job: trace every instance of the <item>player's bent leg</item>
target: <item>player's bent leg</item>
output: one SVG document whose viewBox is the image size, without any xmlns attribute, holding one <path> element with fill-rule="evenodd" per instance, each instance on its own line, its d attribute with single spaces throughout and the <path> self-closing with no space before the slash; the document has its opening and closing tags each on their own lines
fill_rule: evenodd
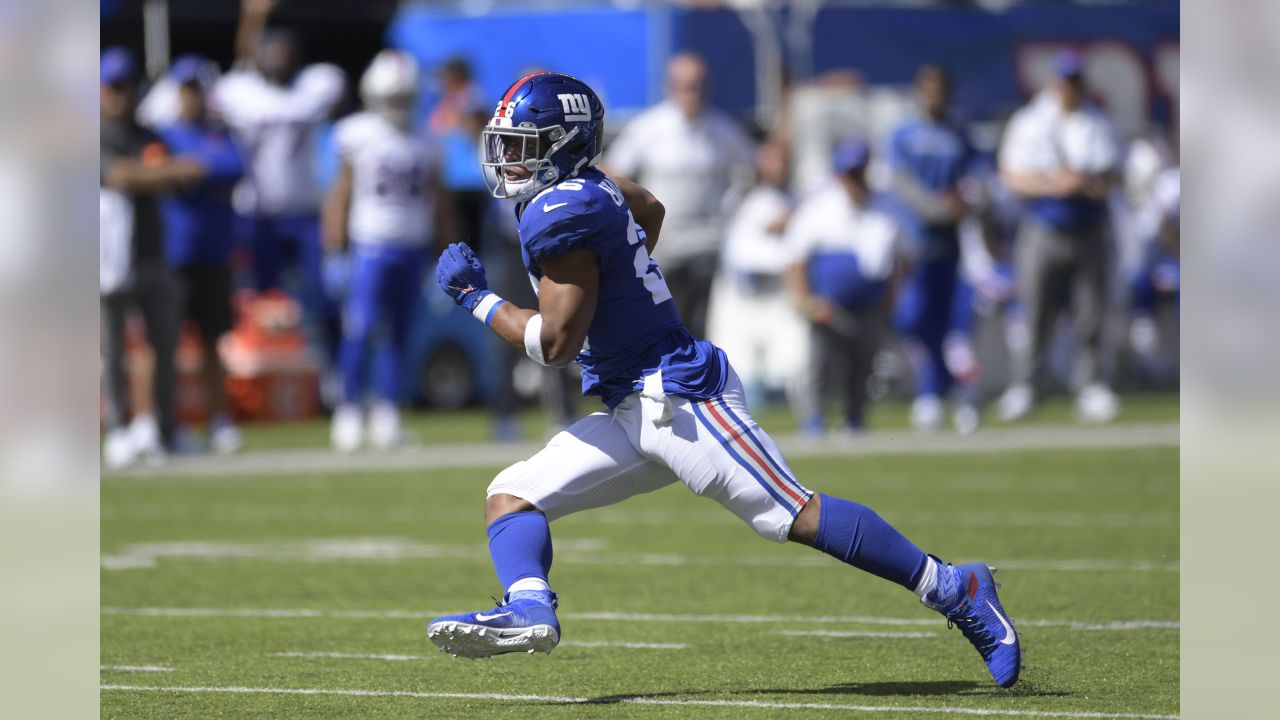
<svg viewBox="0 0 1280 720">
<path fill-rule="evenodd" d="M 994 680 L 1003 687 L 1010 687 L 1018 680 L 1021 662 L 1019 639 L 1000 602 L 990 570 L 985 564 L 976 563 L 955 567 L 925 554 L 871 509 L 855 502 L 817 493 L 798 515 L 792 526 L 790 539 L 816 548 L 848 564 L 903 586 L 919 596 L 922 603 L 944 615 L 977 649 Z"/>
<path fill-rule="evenodd" d="M 549 577 L 553 555 L 548 521 L 579 510 L 615 503 L 637 493 L 652 491 L 675 480 L 673 476 L 638 453 L 606 413 L 597 413 L 576 423 L 558 435 L 534 457 L 511 466 L 498 475 L 488 489 L 486 520 L 490 552 L 498 579 L 506 589 L 503 601 L 490 610 L 439 617 L 428 624 L 428 637 L 444 651 L 454 655 L 475 658 L 515 652 L 551 652 L 562 634 L 555 613 L 559 598 L 550 590 Z"/>
<path fill-rule="evenodd" d="M 854 502 L 818 493 L 809 501 L 793 522 L 790 539 L 816 548 L 848 564 L 901 585 L 919 595 L 922 603 L 944 615 L 950 624 L 956 626 L 978 651 L 994 680 L 1003 687 L 1010 687 L 1018 680 L 1021 662 L 1019 638 L 1001 604 L 990 570 L 985 564 L 976 563 L 955 567 L 925 554 L 871 509 Z"/>
<path fill-rule="evenodd" d="M 721 397 L 703 401 L 673 400 L 675 410 L 668 425 L 650 421 L 640 404 L 655 402 L 646 398 L 638 401 L 625 420 L 641 425 L 642 448 L 660 457 L 695 493 L 713 498 L 752 525 L 761 536 L 781 542 L 788 539 L 810 545 L 846 563 L 912 590 L 927 606 L 938 611 L 962 631 L 979 652 L 996 682 L 1007 688 L 1017 681 L 1020 664 L 1020 649 L 1016 633 L 1001 606 L 986 566 L 978 564 L 955 567 L 929 556 L 867 506 L 832 496 L 812 493 L 799 484 L 774 443 L 747 412 L 736 377 L 731 377 Z"/>
</svg>

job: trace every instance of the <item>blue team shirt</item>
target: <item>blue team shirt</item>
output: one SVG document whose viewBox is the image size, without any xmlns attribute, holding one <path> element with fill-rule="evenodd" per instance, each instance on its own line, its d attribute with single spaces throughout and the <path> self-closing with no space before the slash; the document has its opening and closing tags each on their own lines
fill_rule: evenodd
<svg viewBox="0 0 1280 720">
<path fill-rule="evenodd" d="M 161 204 L 165 228 L 165 254 L 167 262 L 174 267 L 197 266 L 224 266 L 228 264 L 231 250 L 234 217 L 230 201 L 232 187 L 245 170 L 238 146 L 225 131 L 200 124 L 180 122 L 162 131 L 161 136 L 173 155 L 197 159 L 208 171 L 208 176 L 195 186 L 166 196 Z"/>
<path fill-rule="evenodd" d="M 527 270 L 536 283 L 542 276 L 540 262 L 586 248 L 598 255 L 600 274 L 596 307 L 584 350 L 574 359 L 583 369 L 583 395 L 598 395 L 610 409 L 643 387 L 643 378 L 661 369 L 665 393 L 697 400 L 709 399 L 721 394 L 729 368 L 724 353 L 709 342 L 693 337 L 683 325 L 657 263 L 647 256 L 644 233 L 635 222 L 619 189 L 598 170 L 589 167 L 572 180 L 560 183 L 517 208 L 522 255 Z"/>
<path fill-rule="evenodd" d="M 936 192 L 955 187 L 957 183 L 968 171 L 973 152 L 965 134 L 961 129 L 947 122 L 935 122 L 925 118 L 916 118 L 904 122 L 893 132 L 890 142 L 891 163 L 895 172 L 904 171 L 924 188 Z M 921 242 L 926 255 L 956 248 L 958 241 L 956 224 L 929 225 L 903 202 L 901 216 L 905 224 Z"/>
</svg>

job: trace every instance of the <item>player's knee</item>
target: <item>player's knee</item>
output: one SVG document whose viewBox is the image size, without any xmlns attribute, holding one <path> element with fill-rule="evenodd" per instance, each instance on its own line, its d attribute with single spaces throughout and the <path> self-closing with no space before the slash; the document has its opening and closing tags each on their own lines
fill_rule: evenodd
<svg viewBox="0 0 1280 720">
<path fill-rule="evenodd" d="M 485 505 L 485 523 L 487 527 L 496 520 L 509 514 L 517 512 L 536 511 L 535 507 L 528 501 L 513 495 L 501 493 L 487 497 Z"/>
<path fill-rule="evenodd" d="M 788 540 L 810 546 L 815 544 L 820 517 L 820 495 L 815 493 L 797 515 L 793 521 L 788 533 Z"/>
<path fill-rule="evenodd" d="M 525 461 L 516 463 L 500 472 L 489 485 L 486 493 L 485 512 L 485 521 L 486 525 L 490 524 L 495 520 L 509 513 L 536 509 L 533 505 L 519 496 Z"/>
</svg>

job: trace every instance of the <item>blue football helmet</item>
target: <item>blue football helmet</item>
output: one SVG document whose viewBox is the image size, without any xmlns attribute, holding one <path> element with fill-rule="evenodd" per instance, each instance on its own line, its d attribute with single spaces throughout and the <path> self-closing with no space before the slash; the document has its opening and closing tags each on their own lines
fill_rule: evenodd
<svg viewBox="0 0 1280 720">
<path fill-rule="evenodd" d="M 564 74 L 552 72 L 537 72 L 520 78 L 506 90 L 483 134 L 484 156 L 481 169 L 493 197 L 524 201 L 556 183 L 573 177 L 584 168 L 595 163 L 602 150 L 604 131 L 604 109 L 596 93 L 582 81 Z"/>
</svg>

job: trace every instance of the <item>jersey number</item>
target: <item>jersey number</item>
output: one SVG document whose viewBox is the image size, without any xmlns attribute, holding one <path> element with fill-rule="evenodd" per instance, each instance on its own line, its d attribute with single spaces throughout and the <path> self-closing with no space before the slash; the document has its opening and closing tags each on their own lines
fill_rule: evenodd
<svg viewBox="0 0 1280 720">
<path fill-rule="evenodd" d="M 377 198 L 402 201 L 410 201 L 422 195 L 424 190 L 425 180 L 423 169 L 416 163 L 405 166 L 398 166 L 387 164 L 380 165 L 375 169 L 374 192 Z"/>
<path fill-rule="evenodd" d="M 645 232 L 629 214 L 628 235 L 628 242 L 636 247 L 634 266 L 637 276 L 643 283 L 645 288 L 650 294 L 655 305 L 670 300 L 672 296 L 656 262 L 650 258 L 645 243 L 647 238 Z"/>
</svg>

